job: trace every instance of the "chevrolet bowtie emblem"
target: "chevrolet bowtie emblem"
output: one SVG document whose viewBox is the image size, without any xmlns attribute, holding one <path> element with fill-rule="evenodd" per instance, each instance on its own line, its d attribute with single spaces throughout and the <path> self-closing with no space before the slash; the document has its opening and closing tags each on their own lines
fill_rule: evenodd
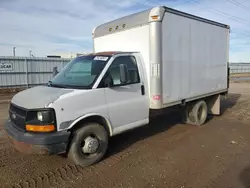
<svg viewBox="0 0 250 188">
<path fill-rule="evenodd" d="M 13 119 L 17 119 L 15 118 L 17 117 L 15 113 L 13 113 L 12 116 Z"/>
</svg>

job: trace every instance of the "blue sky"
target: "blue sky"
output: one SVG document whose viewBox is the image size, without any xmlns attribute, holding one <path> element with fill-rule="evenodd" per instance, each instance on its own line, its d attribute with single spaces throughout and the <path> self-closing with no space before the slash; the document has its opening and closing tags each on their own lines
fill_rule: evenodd
<svg viewBox="0 0 250 188">
<path fill-rule="evenodd" d="M 231 25 L 230 52 L 230 61 L 237 62 L 241 61 L 250 62 L 250 0 L 87 0 L 9 0 L 0 0 L 0 56 L 11 56 L 13 46 L 16 46 L 16 56 L 28 56 L 30 49 L 35 56 L 45 56 L 49 54 L 56 54 L 66 56 L 77 53 L 92 52 L 92 41 L 91 34 L 94 27 L 102 23 L 133 13 L 147 9 L 154 6 L 163 5 L 227 24 Z"/>
</svg>

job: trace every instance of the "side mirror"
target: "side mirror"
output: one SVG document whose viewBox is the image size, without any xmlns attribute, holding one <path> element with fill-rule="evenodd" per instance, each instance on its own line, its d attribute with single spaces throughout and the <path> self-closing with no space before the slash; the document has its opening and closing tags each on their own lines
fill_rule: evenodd
<svg viewBox="0 0 250 188">
<path fill-rule="evenodd" d="M 125 64 L 120 64 L 119 69 L 120 67 L 120 80 L 122 84 L 126 84 L 128 81 L 128 72 L 127 65 Z"/>
<path fill-rule="evenodd" d="M 53 77 L 54 77 L 58 74 L 58 70 L 57 67 L 53 67 Z"/>
<path fill-rule="evenodd" d="M 104 80 L 104 85 L 110 88 L 110 87 L 114 87 L 112 86 L 114 85 L 112 80 L 110 76 L 107 76 Z"/>
</svg>

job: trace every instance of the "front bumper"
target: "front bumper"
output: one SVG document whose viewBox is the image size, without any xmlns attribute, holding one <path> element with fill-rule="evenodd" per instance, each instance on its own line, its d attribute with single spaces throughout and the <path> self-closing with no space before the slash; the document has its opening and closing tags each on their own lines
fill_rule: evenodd
<svg viewBox="0 0 250 188">
<path fill-rule="evenodd" d="M 33 133 L 25 132 L 21 131 L 18 129 L 13 125 L 12 124 L 10 120 L 9 120 L 4 124 L 4 129 L 14 146 L 17 150 L 23 153 L 32 154 L 54 154 L 65 153 L 67 149 L 68 144 L 70 135 L 70 132 L 66 132 L 44 133 Z"/>
</svg>

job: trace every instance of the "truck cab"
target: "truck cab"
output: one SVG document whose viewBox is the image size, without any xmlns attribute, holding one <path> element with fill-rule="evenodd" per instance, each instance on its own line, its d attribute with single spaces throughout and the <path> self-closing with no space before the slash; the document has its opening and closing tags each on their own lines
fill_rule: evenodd
<svg viewBox="0 0 250 188">
<path fill-rule="evenodd" d="M 101 53 L 95 53 L 84 56 L 77 57 L 65 66 L 47 85 L 31 88 L 23 91 L 15 95 L 12 100 L 9 111 L 9 119 L 5 125 L 5 129 L 15 146 L 19 151 L 29 153 L 52 154 L 64 153 L 69 150 L 69 156 L 74 162 L 83 166 L 93 164 L 102 158 L 106 151 L 109 137 L 148 123 L 149 121 L 149 105 L 147 83 L 144 71 L 145 68 L 140 53 L 133 52 L 103 52 Z"/>
</svg>

